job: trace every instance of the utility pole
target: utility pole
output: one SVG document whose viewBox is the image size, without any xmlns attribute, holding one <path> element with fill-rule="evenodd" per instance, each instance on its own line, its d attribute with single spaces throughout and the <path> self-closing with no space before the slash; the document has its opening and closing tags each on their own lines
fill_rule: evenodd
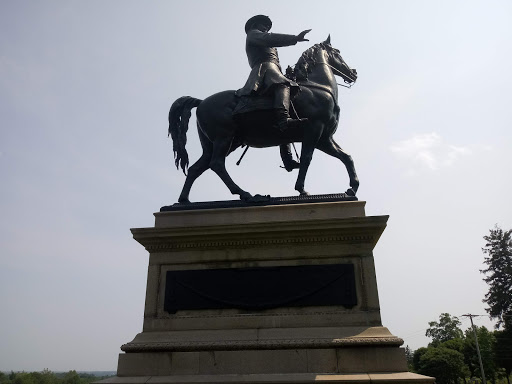
<svg viewBox="0 0 512 384">
<path fill-rule="evenodd" d="M 480 368 L 482 376 L 483 384 L 486 384 L 486 380 L 483 365 L 479 347 L 476 329 L 473 323 L 473 317 L 478 317 L 478 315 L 467 314 L 461 316 L 469 317 L 471 322 L 472 327 L 474 334 L 476 344 L 476 348 L 480 366 Z"/>
</svg>

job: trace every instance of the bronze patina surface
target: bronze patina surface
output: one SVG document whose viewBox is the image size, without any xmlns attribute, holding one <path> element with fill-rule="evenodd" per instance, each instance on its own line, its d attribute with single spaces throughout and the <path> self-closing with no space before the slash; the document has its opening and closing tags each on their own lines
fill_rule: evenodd
<svg viewBox="0 0 512 384">
<path fill-rule="evenodd" d="M 348 84 L 353 84 L 357 78 L 357 71 L 349 67 L 340 55 L 340 51 L 331 46 L 330 37 L 304 51 L 293 70 L 287 70 L 285 77 L 282 72 L 276 47 L 288 46 L 307 41 L 304 36 L 311 30 L 305 30 L 297 35 L 276 34 L 268 32 L 272 24 L 268 16 L 258 15 L 246 22 L 246 51 L 251 71 L 245 85 L 237 91 L 231 90 L 217 93 L 202 100 L 187 95 L 174 101 L 169 113 L 169 133 L 172 138 L 176 166 L 188 175 L 178 200 L 182 204 L 189 203 L 189 193 L 194 182 L 206 169 L 211 169 L 221 178 L 232 194 L 239 195 L 241 200 L 248 202 L 268 201 L 266 196 L 253 195 L 236 184 L 225 169 L 225 157 L 239 147 L 244 146 L 257 148 L 279 146 L 286 170 L 300 169 L 294 188 L 302 195 L 308 195 L 304 187 L 306 174 L 316 148 L 340 160 L 346 167 L 350 180 L 350 188 L 344 193 L 355 197 L 359 183 L 352 158 L 335 141 L 333 137 L 338 125 L 340 108 L 338 102 L 338 85 L 335 76 L 340 76 Z M 202 156 L 189 168 L 189 159 L 185 144 L 191 110 L 196 107 L 198 131 L 203 151 Z M 302 142 L 300 164 L 292 160 L 289 143 Z"/>
</svg>

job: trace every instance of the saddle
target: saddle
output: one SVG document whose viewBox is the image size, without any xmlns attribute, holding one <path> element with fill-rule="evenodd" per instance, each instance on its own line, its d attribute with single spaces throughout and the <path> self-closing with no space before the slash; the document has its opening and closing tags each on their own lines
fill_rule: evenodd
<svg viewBox="0 0 512 384">
<path fill-rule="evenodd" d="M 256 111 L 263 110 L 269 110 L 273 109 L 273 99 L 272 95 L 266 96 L 255 95 L 253 96 L 236 96 L 237 100 L 237 104 L 233 111 L 233 115 L 238 115 Z"/>
<path fill-rule="evenodd" d="M 237 115 L 262 110 L 270 110 L 274 109 L 273 100 L 274 102 L 273 92 L 268 92 L 262 95 L 255 94 L 248 96 L 246 95 L 240 96 L 235 93 L 237 104 L 233 111 L 233 115 Z M 292 81 L 294 83 L 302 77 L 296 73 L 289 65 L 285 73 L 285 77 Z M 296 86 L 291 88 L 291 101 L 300 93 L 300 85 L 297 89 L 297 83 Z M 298 118 L 297 114 L 293 106 L 290 110 L 290 114 L 292 118 Z"/>
</svg>

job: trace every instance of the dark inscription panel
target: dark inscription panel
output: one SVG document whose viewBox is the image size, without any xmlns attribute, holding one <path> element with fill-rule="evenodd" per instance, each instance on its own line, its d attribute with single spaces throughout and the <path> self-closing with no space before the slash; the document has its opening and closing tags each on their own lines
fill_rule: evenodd
<svg viewBox="0 0 512 384">
<path fill-rule="evenodd" d="M 170 313 L 175 313 L 179 310 L 216 309 L 226 309 L 231 308 L 251 310 L 260 310 L 281 307 L 327 306 L 341 305 L 350 308 L 357 304 L 354 271 L 354 266 L 350 264 L 327 265 L 225 269 L 193 270 L 179 271 L 167 271 L 166 280 L 164 310 Z"/>
</svg>

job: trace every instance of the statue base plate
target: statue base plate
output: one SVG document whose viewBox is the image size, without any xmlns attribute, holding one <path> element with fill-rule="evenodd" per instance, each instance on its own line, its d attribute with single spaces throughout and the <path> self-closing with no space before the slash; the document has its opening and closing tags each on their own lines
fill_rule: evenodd
<svg viewBox="0 0 512 384">
<path fill-rule="evenodd" d="M 160 212 L 172 211 L 205 209 L 226 208 L 235 208 L 259 206 L 264 206 L 298 204 L 329 202 L 354 201 L 358 201 L 358 197 L 349 195 L 346 193 L 340 193 L 338 194 L 306 195 L 279 197 L 273 197 L 266 195 L 267 199 L 265 201 L 255 202 L 248 202 L 240 200 L 215 201 L 186 203 L 176 203 L 172 205 L 161 207 Z"/>
</svg>

